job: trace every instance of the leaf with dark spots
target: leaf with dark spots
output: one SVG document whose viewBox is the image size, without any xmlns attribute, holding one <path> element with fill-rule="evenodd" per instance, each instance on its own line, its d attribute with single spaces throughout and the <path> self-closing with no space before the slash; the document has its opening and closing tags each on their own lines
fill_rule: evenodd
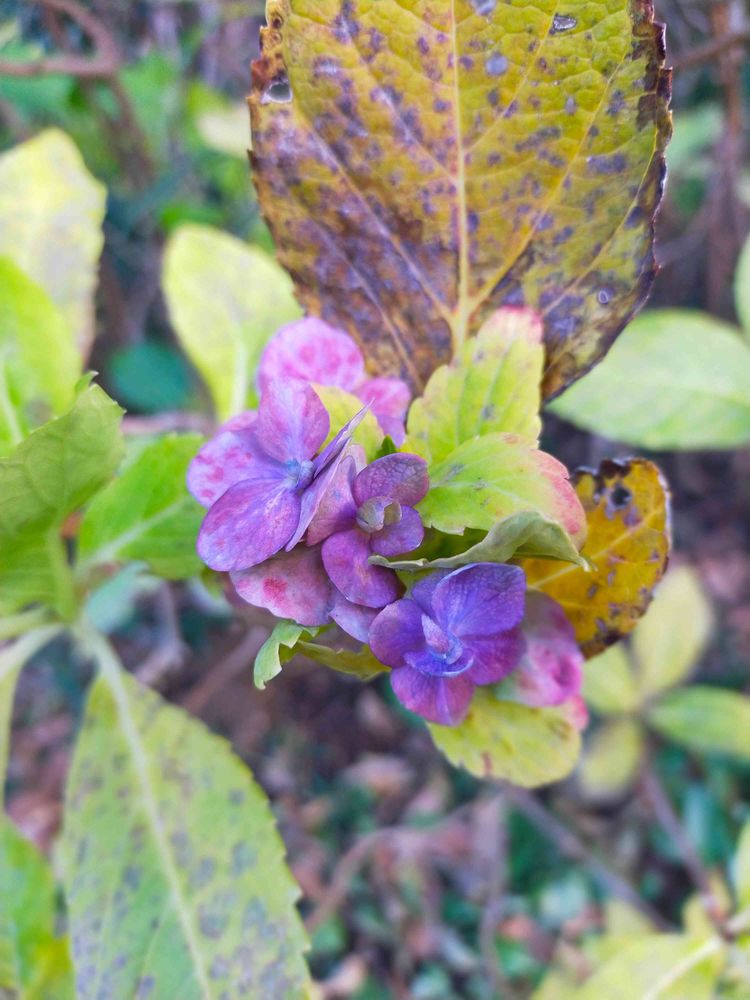
<svg viewBox="0 0 750 1000">
<path fill-rule="evenodd" d="M 282 843 L 265 797 L 242 762 L 200 724 L 127 675 L 103 640 L 93 640 L 102 673 L 92 688 L 69 779 L 63 847 L 65 883 L 79 1000 L 175 997 L 181 1000 L 221 1000 L 226 997 L 301 999 L 309 996 L 309 980 L 304 961 L 305 935 L 294 905 L 299 892 L 285 864 Z"/>
<path fill-rule="evenodd" d="M 360 339 L 374 372 L 404 376 L 420 391 L 436 366 L 446 363 L 499 305 L 528 306 L 542 314 L 546 352 L 544 395 L 554 395 L 596 363 L 647 295 L 654 277 L 653 220 L 662 192 L 665 147 L 670 133 L 670 73 L 664 69 L 663 33 L 647 0 L 573 0 L 561 14 L 554 0 L 519 6 L 482 0 L 269 0 L 260 58 L 253 66 L 253 167 L 261 205 L 304 306 Z M 289 84 L 282 100 L 278 95 L 279 80 Z"/>
<path fill-rule="evenodd" d="M 575 565 L 534 559 L 524 563 L 530 587 L 546 592 L 563 606 L 576 631 L 577 639 L 587 657 L 595 655 L 632 630 L 650 603 L 654 588 L 664 575 L 670 548 L 670 506 L 667 488 L 657 467 L 642 458 L 623 462 L 605 461 L 597 473 L 583 470 L 575 474 L 576 491 L 586 512 L 589 534 L 581 553 L 593 565 L 590 571 Z"/>
</svg>

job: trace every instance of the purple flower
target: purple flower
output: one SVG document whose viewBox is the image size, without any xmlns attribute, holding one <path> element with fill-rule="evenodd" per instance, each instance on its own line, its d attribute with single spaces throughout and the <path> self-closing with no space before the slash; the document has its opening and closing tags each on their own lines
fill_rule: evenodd
<svg viewBox="0 0 750 1000">
<path fill-rule="evenodd" d="M 330 326 L 320 319 L 308 317 L 281 328 L 268 343 L 261 358 L 258 373 L 258 386 L 261 396 L 272 382 L 291 379 L 341 388 L 357 396 L 372 409 L 384 433 L 388 434 L 398 446 L 405 439 L 404 422 L 411 396 L 407 384 L 398 378 L 367 378 L 363 355 L 354 341 L 344 332 Z"/>
<path fill-rule="evenodd" d="M 560 705 L 579 696 L 583 678 L 583 656 L 576 641 L 574 630 L 562 607 L 550 597 L 538 592 L 530 592 L 527 596 L 525 613 L 522 628 L 526 643 L 525 651 L 516 669 L 502 683 L 498 689 L 498 696 L 503 699 L 512 700 L 535 707 L 544 707 Z"/>
<path fill-rule="evenodd" d="M 497 683 L 516 667 L 524 651 L 524 640 L 520 627 L 525 605 L 525 575 L 518 566 L 482 563 L 466 566 L 454 571 L 436 572 L 418 582 L 408 598 L 393 603 L 376 617 L 370 629 L 369 640 L 373 652 L 383 663 L 392 667 L 391 682 L 395 694 L 406 707 L 430 721 L 445 725 L 456 725 L 466 716 L 476 686 Z"/>
<path fill-rule="evenodd" d="M 396 600 L 401 591 L 397 575 L 387 568 L 371 565 L 369 560 L 372 553 L 387 557 L 405 553 L 418 547 L 425 535 L 421 519 L 414 507 L 427 493 L 429 482 L 426 462 L 415 455 L 397 453 L 378 459 L 359 472 L 354 457 L 348 457 L 340 465 L 309 529 L 308 544 L 322 542 L 322 561 L 329 578 L 348 601 L 370 608 L 382 608 Z"/>
<path fill-rule="evenodd" d="M 198 553 L 209 567 L 218 571 L 237 571 L 260 564 L 284 548 L 292 549 L 307 529 L 336 471 L 360 416 L 354 418 L 323 451 L 319 451 L 329 433 L 330 421 L 326 410 L 312 386 L 293 380 L 267 384 L 257 414 L 245 414 L 231 421 L 198 454 L 189 468 L 188 487 L 197 500 L 209 508 L 198 537 Z"/>
</svg>

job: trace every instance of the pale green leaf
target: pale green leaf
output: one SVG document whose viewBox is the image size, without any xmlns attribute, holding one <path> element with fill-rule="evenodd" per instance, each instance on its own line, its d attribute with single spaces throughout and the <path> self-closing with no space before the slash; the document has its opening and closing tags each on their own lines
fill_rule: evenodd
<svg viewBox="0 0 750 1000">
<path fill-rule="evenodd" d="M 651 697 L 685 680 L 696 667 L 710 636 L 713 624 L 713 614 L 696 572 L 688 567 L 679 567 L 668 572 L 657 588 L 653 602 L 633 633 L 632 643 L 637 683 L 643 698 Z"/>
<path fill-rule="evenodd" d="M 734 883 L 738 909 L 743 910 L 750 907 L 750 818 L 744 824 L 739 837 L 734 862 Z"/>
<path fill-rule="evenodd" d="M 35 604 L 54 609 L 65 619 L 71 618 L 75 602 L 73 577 L 69 566 L 64 542 L 56 525 L 0 542 L 3 557 L 0 561 L 0 615 L 9 615 Z"/>
<path fill-rule="evenodd" d="M 196 113 L 195 124 L 202 139 L 208 146 L 221 152 L 241 159 L 247 163 L 248 150 L 251 144 L 249 113 L 245 101 L 227 102 L 218 99 Z"/>
<path fill-rule="evenodd" d="M 203 440 L 197 434 L 165 436 L 146 447 L 126 469 L 93 500 L 82 521 L 79 537 L 79 553 L 85 567 L 129 560 L 146 562 L 159 575 L 172 579 L 186 578 L 199 572 L 202 565 L 195 551 L 197 534 L 205 512 L 186 490 L 187 469 Z"/>
<path fill-rule="evenodd" d="M 254 682 L 257 689 L 264 690 L 268 682 L 280 673 L 284 664 L 295 655 L 295 647 L 304 634 L 312 638 L 317 632 L 317 628 L 307 628 L 289 620 L 282 620 L 277 623 L 270 635 L 261 647 L 256 656 L 254 667 Z"/>
<path fill-rule="evenodd" d="M 750 761 L 750 698 L 733 691 L 701 685 L 694 685 L 688 688 L 676 690 L 667 694 L 650 708 L 648 715 L 649 723 L 664 737 L 697 752 L 719 753 Z"/>
<path fill-rule="evenodd" d="M 80 359 L 69 332 L 65 319 L 40 286 L 30 279 L 8 258 L 0 258 L 0 455 L 6 453 L 23 438 L 29 430 L 64 412 L 73 402 L 75 385 L 80 374 Z"/>
<path fill-rule="evenodd" d="M 531 440 L 537 440 L 541 427 L 538 411 L 541 403 L 541 382 L 544 359 L 541 322 L 531 310 L 505 309 L 496 312 L 482 327 L 476 337 L 465 344 L 452 364 L 439 368 L 432 376 L 422 397 L 413 403 L 408 416 L 408 439 L 404 449 L 420 454 L 433 464 L 450 455 L 462 442 L 493 432 L 515 433 Z"/>
<path fill-rule="evenodd" d="M 93 295 L 96 283 L 98 262 L 103 244 L 102 226 L 106 203 L 106 190 L 87 170 L 78 150 L 70 138 L 59 130 L 50 129 L 0 155 L 0 256 L 8 256 L 42 288 L 63 313 L 71 336 L 84 354 L 94 334 Z"/>
<path fill-rule="evenodd" d="M 56 892 L 51 870 L 36 848 L 22 837 L 7 819 L 0 818 L 0 965 L 0 997 L 16 1000 L 73 1000 L 75 993 L 67 941 L 55 935 L 56 911 Z"/>
<path fill-rule="evenodd" d="M 262 349 L 278 327 L 300 316 L 301 311 L 294 298 L 291 281 L 275 261 L 259 248 L 247 245 L 229 234 L 208 227 L 189 224 L 178 229 L 171 238 L 165 253 L 163 283 L 173 325 L 183 347 L 209 388 L 218 417 L 223 421 L 255 403 L 255 373 Z"/>
<path fill-rule="evenodd" d="M 636 446 L 657 449 L 731 448 L 750 441 L 750 348 L 736 329 L 713 317 L 692 311 L 663 310 L 646 312 L 627 328 L 602 362 L 551 406 L 552 412 L 589 431 Z"/>
<path fill-rule="evenodd" d="M 711 1000 L 714 986 L 721 967 L 723 944 L 718 938 L 701 939 L 676 934 L 645 937 L 626 946 L 600 969 L 596 971 L 578 991 L 576 1000 Z"/>
<path fill-rule="evenodd" d="M 750 238 L 748 238 L 743 247 L 736 269 L 734 283 L 736 311 L 746 336 L 750 341 Z"/>
<path fill-rule="evenodd" d="M 584 670 L 583 696 L 588 705 L 600 714 L 609 715 L 626 714 L 635 710 L 640 705 L 640 697 L 637 687 L 633 670 L 624 644 L 619 642 L 585 663 Z"/>
<path fill-rule="evenodd" d="M 366 644 L 355 650 L 342 647 L 331 647 L 302 640 L 298 644 L 297 648 L 300 653 L 312 661 L 326 666 L 338 672 L 353 676 L 362 681 L 368 681 L 390 669 L 378 661 Z"/>
<path fill-rule="evenodd" d="M 617 799 L 630 788 L 637 777 L 645 749 L 643 730 L 639 722 L 629 717 L 608 721 L 595 730 L 586 745 L 578 773 L 579 781 L 584 794 L 591 799 L 600 800 Z"/>
<path fill-rule="evenodd" d="M 454 727 L 431 724 L 429 728 L 435 744 L 454 765 L 460 766 L 479 777 L 506 780 L 523 787 L 535 787 L 560 780 L 568 775 L 576 764 L 580 750 L 580 734 L 569 719 L 566 707 L 538 709 L 512 702 L 500 701 L 488 686 L 476 689 L 469 712 L 464 722 Z"/>
<path fill-rule="evenodd" d="M 430 467 L 430 491 L 418 507 L 425 524 L 447 533 L 462 534 L 467 527 L 489 531 L 497 521 L 521 511 L 535 511 L 561 524 L 577 541 L 585 526 L 585 517 L 579 501 L 569 482 L 567 470 L 549 455 L 536 449 L 533 443 L 515 436 L 496 433 L 464 442 L 445 459 Z"/>
<path fill-rule="evenodd" d="M 315 384 L 315 390 L 326 408 L 330 418 L 330 429 L 325 444 L 329 443 L 342 428 L 363 409 L 364 403 L 355 396 L 338 387 Z M 383 433 L 372 411 L 367 411 L 352 436 L 352 440 L 363 447 L 368 461 L 372 461 L 378 454 L 384 439 Z"/>
<path fill-rule="evenodd" d="M 102 673 L 91 691 L 82 730 L 74 754 L 66 801 L 62 853 L 79 1000 L 131 1000 L 139 996 L 185 1000 L 218 1000 L 243 996 L 251 1000 L 300 1000 L 307 995 L 308 978 L 303 957 L 305 937 L 295 906 L 299 892 L 283 860 L 283 847 L 266 799 L 249 772 L 223 742 L 182 711 L 171 706 L 123 672 L 110 649 L 93 639 Z"/>
<path fill-rule="evenodd" d="M 542 558 L 570 562 L 584 567 L 588 565 L 565 530 L 556 522 L 535 511 L 520 511 L 504 518 L 493 525 L 485 537 L 476 544 L 453 556 L 431 559 L 416 559 L 388 560 L 381 557 L 374 557 L 370 560 L 376 564 L 388 565 L 398 570 L 415 571 L 427 569 L 451 569 L 477 562 L 492 562 L 505 563 L 514 558 Z"/>
</svg>

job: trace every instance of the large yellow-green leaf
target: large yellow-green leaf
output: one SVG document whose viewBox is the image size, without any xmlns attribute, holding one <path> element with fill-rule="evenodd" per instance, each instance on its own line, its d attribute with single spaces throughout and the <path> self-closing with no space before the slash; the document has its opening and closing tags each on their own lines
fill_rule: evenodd
<svg viewBox="0 0 750 1000">
<path fill-rule="evenodd" d="M 571 721 L 566 707 L 540 709 L 498 699 L 490 687 L 477 688 L 466 720 L 459 725 L 450 727 L 431 724 L 429 728 L 435 744 L 453 764 L 463 767 L 478 777 L 506 780 L 523 787 L 534 787 L 560 780 L 572 771 L 580 752 L 580 734 Z"/>
<path fill-rule="evenodd" d="M 0 956 L 0 996 L 5 1000 L 73 1000 L 75 993 L 67 940 L 56 936 L 56 892 L 53 876 L 48 864 L 32 845 L 23 838 L 6 818 L 0 817 Z"/>
<path fill-rule="evenodd" d="M 644 698 L 652 697 L 684 680 L 696 668 L 710 636 L 713 624 L 712 609 L 703 591 L 697 573 L 689 567 L 683 566 L 669 571 L 658 587 L 652 604 L 633 634 L 632 645 L 638 686 Z"/>
<path fill-rule="evenodd" d="M 581 553 L 596 567 L 589 572 L 579 566 L 530 559 L 524 565 L 529 585 L 550 595 L 563 606 L 576 631 L 577 640 L 587 656 L 593 656 L 632 630 L 650 603 L 652 592 L 664 573 L 670 547 L 670 522 L 669 499 L 665 484 L 657 467 L 642 458 L 624 462 L 605 461 L 597 473 L 584 470 L 575 474 L 576 488 L 587 514 L 588 536 Z"/>
<path fill-rule="evenodd" d="M 543 364 L 542 330 L 539 318 L 531 310 L 504 309 L 496 312 L 483 326 L 476 337 L 465 345 L 450 365 L 440 367 L 431 377 L 423 396 L 413 403 L 408 415 L 408 435 L 405 450 L 417 453 L 433 464 L 441 461 L 463 442 L 493 432 L 513 433 L 535 441 L 542 429 L 539 413 Z"/>
<path fill-rule="evenodd" d="M 630 713 L 639 707 L 641 699 L 631 662 L 623 643 L 617 643 L 587 661 L 584 667 L 584 679 L 582 692 L 587 704 L 600 714 L 607 715 L 618 715 Z"/>
<path fill-rule="evenodd" d="M 274 260 L 263 251 L 211 227 L 190 224 L 180 228 L 172 235 L 165 252 L 163 285 L 175 331 L 185 351 L 206 382 L 219 419 L 224 420 L 255 403 L 255 373 L 262 348 L 280 325 L 299 317 L 301 311 L 294 298 L 291 281 Z"/>
<path fill-rule="evenodd" d="M 308 996 L 304 933 L 295 906 L 299 892 L 283 860 L 283 846 L 266 799 L 249 772 L 224 743 L 181 710 L 171 707 L 124 672 L 109 649 L 98 645 L 97 654 L 102 671 L 91 692 L 83 727 L 75 750 L 66 801 L 63 847 L 64 872 L 79 1000 L 132 1000 L 137 997 L 213 1000 L 246 997 L 250 1000 L 301 1000 Z"/>
<path fill-rule="evenodd" d="M 50 129 L 0 156 L 0 256 L 7 256 L 44 289 L 51 299 L 63 312 L 75 343 L 85 354 L 94 332 L 93 295 L 96 284 L 98 261 L 103 243 L 102 225 L 105 212 L 106 190 L 87 170 L 78 150 L 70 138 L 59 130 Z"/>
<path fill-rule="evenodd" d="M 687 310 L 655 310 L 644 313 L 629 326 L 600 365 L 554 403 L 552 411 L 577 425 L 608 438 L 651 449 L 731 448 L 750 442 L 750 347 L 737 329 L 708 314 Z"/>
<path fill-rule="evenodd" d="M 73 402 L 75 385 L 81 373 L 81 361 L 71 337 L 64 316 L 38 284 L 26 276 L 9 257 L 0 257 L 0 455 L 5 454 L 32 429 L 47 420 L 64 412 Z"/>
<path fill-rule="evenodd" d="M 733 691 L 701 685 L 693 685 L 668 693 L 652 706 L 648 715 L 648 722 L 663 736 L 695 751 L 730 755 L 745 761 L 750 761 L 750 698 Z"/>
<path fill-rule="evenodd" d="M 645 750 L 643 727 L 638 721 L 627 717 L 606 722 L 594 731 L 587 743 L 578 773 L 579 782 L 584 793 L 590 798 L 598 800 L 614 799 L 625 793 L 631 786 L 637 776 Z"/>
<path fill-rule="evenodd" d="M 374 370 L 406 376 L 416 388 L 473 333 L 492 310 L 504 304 L 531 306 L 543 315 L 547 351 L 546 394 L 554 393 L 592 366 L 643 299 L 653 279 L 652 224 L 663 180 L 663 151 L 670 129 L 662 30 L 654 25 L 647 0 L 574 0 L 561 7 L 556 0 L 358 0 L 268 0 L 261 59 L 253 66 L 253 163 L 260 202 L 303 302 L 314 312 L 350 331 L 364 346 Z"/>
</svg>

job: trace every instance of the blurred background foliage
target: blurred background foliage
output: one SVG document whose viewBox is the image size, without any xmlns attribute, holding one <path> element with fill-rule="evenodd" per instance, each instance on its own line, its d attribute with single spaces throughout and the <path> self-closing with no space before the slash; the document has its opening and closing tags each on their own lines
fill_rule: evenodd
<svg viewBox="0 0 750 1000">
<path fill-rule="evenodd" d="M 545 446 L 573 466 L 638 449 L 655 456 L 674 487 L 677 568 L 630 645 L 607 652 L 609 691 L 590 667 L 586 694 L 594 719 L 579 774 L 538 797 L 512 791 L 506 798 L 441 761 L 424 730 L 395 705 L 385 685 L 363 687 L 304 664 L 282 675 L 262 695 L 252 690 L 251 662 L 264 633 L 260 625 L 243 638 L 220 596 L 195 581 L 171 586 L 153 580 L 134 565 L 112 578 L 90 598 L 90 614 L 143 669 L 138 674 L 229 737 L 272 797 L 313 934 L 312 967 L 326 997 L 483 1000 L 580 995 L 570 983 L 626 944 L 633 947 L 654 928 L 695 928 L 733 908 L 732 893 L 748 895 L 747 863 L 736 853 L 740 831 L 750 816 L 750 727 L 745 710 L 720 699 L 750 689 L 750 400 L 741 394 L 750 374 L 750 250 L 739 260 L 750 216 L 748 19 L 738 0 L 663 0 L 656 13 L 666 22 L 675 78 L 675 138 L 669 150 L 670 184 L 658 224 L 659 279 L 651 305 L 671 312 L 641 319 L 634 335 L 648 342 L 656 323 L 668 378 L 654 381 L 639 344 L 602 364 L 598 381 L 564 396 L 555 409 L 586 431 L 549 417 Z M 70 0 L 3 0 L 0 4 L 0 150 L 6 150 L 52 126 L 69 134 L 106 193 L 105 239 L 98 279 L 91 362 L 107 391 L 128 410 L 131 431 L 205 428 L 213 399 L 220 414 L 228 388 L 212 351 L 200 355 L 201 334 L 219 336 L 229 268 L 207 225 L 238 238 L 224 254 L 247 254 L 248 264 L 273 248 L 254 197 L 246 156 L 250 130 L 243 102 L 263 14 L 260 3 L 211 0 L 95 0 L 81 5 Z M 59 828 L 61 783 L 88 676 L 63 646 L 23 676 L 17 703 L 8 811 L 23 831 L 46 849 Z M 713 386 L 696 411 L 695 394 L 677 395 L 662 437 L 649 437 L 632 422 L 666 382 L 675 386 L 690 360 L 681 338 L 687 332 L 699 343 L 727 340 L 727 366 L 737 384 Z M 177 340 L 166 302 L 188 296 L 201 316 L 191 352 L 189 330 Z M 201 257 L 201 282 L 169 262 L 190 255 L 190 233 L 215 241 Z M 230 301 L 257 319 L 265 300 L 262 280 L 253 287 L 248 269 L 248 287 Z M 748 997 L 748 982 L 724 976 L 719 996 Z M 277 319 L 296 309 L 278 288 Z M 605 406 L 631 391 L 638 405 Z M 716 404 L 737 403 L 719 422 Z M 708 705 L 704 684 L 718 692 Z"/>
</svg>

